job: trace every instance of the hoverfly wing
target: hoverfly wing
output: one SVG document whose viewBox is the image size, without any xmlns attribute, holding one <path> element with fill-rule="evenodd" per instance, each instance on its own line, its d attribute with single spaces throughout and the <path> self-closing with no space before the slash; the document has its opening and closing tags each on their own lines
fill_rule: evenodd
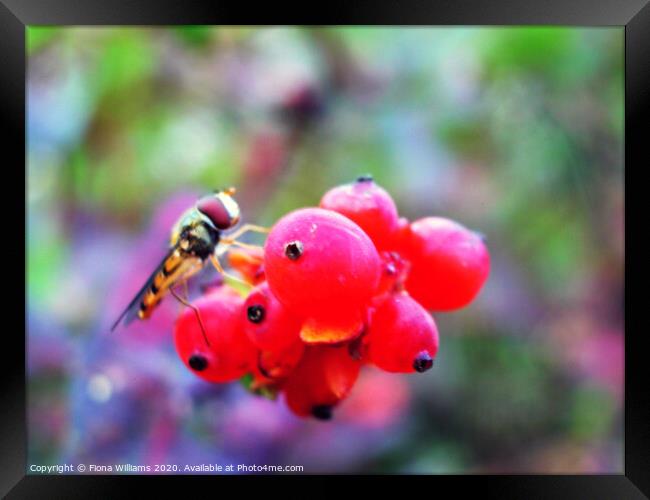
<svg viewBox="0 0 650 500">
<path fill-rule="evenodd" d="M 164 267 L 167 261 L 176 250 L 176 247 L 171 247 L 160 263 L 151 274 L 145 283 L 142 287 L 112 326 L 110 331 L 114 331 L 121 322 L 126 326 L 138 317 L 138 313 L 142 300 L 152 285 L 156 276 Z"/>
</svg>

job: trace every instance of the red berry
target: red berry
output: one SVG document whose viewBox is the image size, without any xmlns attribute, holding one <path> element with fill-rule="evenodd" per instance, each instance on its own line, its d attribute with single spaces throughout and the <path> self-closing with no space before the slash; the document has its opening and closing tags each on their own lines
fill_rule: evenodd
<svg viewBox="0 0 650 500">
<path fill-rule="evenodd" d="M 404 249 L 405 256 L 410 259 L 412 266 L 406 284 L 407 291 L 428 310 L 447 311 L 463 307 L 474 299 L 487 279 L 490 267 L 490 256 L 482 237 L 459 224 L 448 219 L 437 217 L 427 217 L 411 223 L 411 232 Z"/>
<path fill-rule="evenodd" d="M 356 182 L 336 187 L 328 191 L 321 200 L 320 207 L 337 212 L 349 218 L 361 227 L 368 235 L 379 249 L 388 248 L 398 227 L 398 214 L 396 206 L 390 195 L 381 187 L 374 183 L 370 176 L 358 177 Z"/>
<path fill-rule="evenodd" d="M 404 259 L 396 252 L 382 251 L 380 255 L 382 262 L 382 273 L 379 285 L 375 295 L 378 296 L 388 293 L 401 290 L 408 274 L 410 267 L 410 263 Z"/>
<path fill-rule="evenodd" d="M 257 370 L 264 378 L 276 381 L 287 377 L 293 371 L 300 361 L 305 350 L 305 344 L 296 340 L 293 344 L 281 351 L 259 351 L 257 361 Z"/>
<path fill-rule="evenodd" d="M 332 409 L 343 399 L 347 396 L 358 377 L 361 364 L 349 355 L 347 347 L 322 347 L 308 347 L 300 363 L 289 377 L 284 388 L 287 405 L 296 414 L 300 416 L 313 416 L 319 419 L 329 419 L 332 415 Z"/>
<path fill-rule="evenodd" d="M 393 295 L 379 306 L 372 316 L 366 339 L 370 361 L 380 368 L 390 372 L 400 372 L 409 373 L 426 371 L 431 367 L 438 350 L 439 340 L 438 333 L 434 320 L 428 312 L 405 292 L 401 292 Z"/>
<path fill-rule="evenodd" d="M 377 288 L 380 272 L 380 259 L 372 242 L 359 226 L 340 214 L 318 208 L 305 208 L 289 213 L 277 222 L 268 236 L 265 246 L 264 266 L 269 287 L 275 297 L 289 310 L 298 315 L 325 322 L 331 318 L 347 318 L 359 318 Z"/>
<path fill-rule="evenodd" d="M 408 219 L 404 217 L 400 217 L 398 220 L 398 227 L 396 231 L 393 236 L 392 241 L 390 245 L 390 249 L 395 250 L 404 248 L 408 241 L 411 236 L 411 230 L 410 223 Z"/>
<path fill-rule="evenodd" d="M 251 291 L 244 304 L 242 311 L 244 318 L 244 330 L 250 339 L 259 349 L 271 351 L 282 351 L 298 340 L 301 326 L 301 321 L 293 314 L 288 311 L 272 294 L 267 283 L 263 283 Z"/>
<path fill-rule="evenodd" d="M 177 320 L 174 333 L 176 350 L 183 362 L 199 377 L 212 382 L 226 382 L 239 378 L 249 371 L 255 360 L 256 349 L 243 331 L 243 321 L 241 314 L 243 299 L 236 293 L 225 287 L 221 287 L 195 301 L 193 305 L 198 309 L 208 342 L 193 308 L 185 308 Z"/>
</svg>

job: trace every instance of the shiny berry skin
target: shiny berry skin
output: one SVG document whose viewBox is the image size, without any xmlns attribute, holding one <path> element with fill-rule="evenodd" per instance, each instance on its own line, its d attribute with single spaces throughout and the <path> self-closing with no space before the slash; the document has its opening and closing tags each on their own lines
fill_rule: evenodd
<svg viewBox="0 0 650 500">
<path fill-rule="evenodd" d="M 490 267 L 490 257 L 482 236 L 451 220 L 438 217 L 426 217 L 413 222 L 411 226 L 411 233 L 404 247 L 404 254 L 411 262 L 412 267 L 406 282 L 406 290 L 426 309 L 434 311 L 448 311 L 464 307 L 474 299 L 487 279 Z"/>
<path fill-rule="evenodd" d="M 383 249 L 389 247 L 393 237 L 398 228 L 398 214 L 396 206 L 391 196 L 368 176 L 358 177 L 355 182 L 330 189 L 321 199 L 320 207 L 338 212 L 352 220 L 364 230 L 379 249 Z"/>
<path fill-rule="evenodd" d="M 393 235 L 391 242 L 389 245 L 389 250 L 402 250 L 408 242 L 411 236 L 411 228 L 410 223 L 408 219 L 404 217 L 400 217 L 398 220 L 397 229 Z"/>
<path fill-rule="evenodd" d="M 281 351 L 298 341 L 300 332 L 301 322 L 294 314 L 289 312 L 272 294 L 267 283 L 263 283 L 251 291 L 247 298 L 242 309 L 244 328 L 245 333 L 257 348 L 270 351 Z"/>
<path fill-rule="evenodd" d="M 382 263 L 382 273 L 379 285 L 375 294 L 376 296 L 401 290 L 408 275 L 410 268 L 410 263 L 396 252 L 382 251 L 380 255 Z"/>
<path fill-rule="evenodd" d="M 209 344 L 207 344 L 194 310 L 188 307 L 183 310 L 176 322 L 174 332 L 175 347 L 181 359 L 191 371 L 201 378 L 213 382 L 227 382 L 243 376 L 255 363 L 256 349 L 243 331 L 243 320 L 241 314 L 244 299 L 234 292 L 228 291 L 227 287 L 221 287 L 193 302 L 194 306 L 198 308 Z"/>
<path fill-rule="evenodd" d="M 358 315 L 369 301 L 378 284 L 380 273 L 380 259 L 375 247 L 369 237 L 352 221 L 338 213 L 318 208 L 304 208 L 289 213 L 276 223 L 269 234 L 265 243 L 264 264 L 266 276 L 271 292 L 287 309 L 300 316 L 308 316 L 319 320 L 348 313 Z"/>
<path fill-rule="evenodd" d="M 369 360 L 384 371 L 409 373 L 423 372 L 431 368 L 439 347 L 439 338 L 437 328 L 431 315 L 417 302 L 406 293 L 402 292 L 393 295 L 379 306 L 372 316 L 366 339 Z"/>
<path fill-rule="evenodd" d="M 259 351 L 257 359 L 257 369 L 262 376 L 268 379 L 276 380 L 285 378 L 293 371 L 300 361 L 305 351 L 305 343 L 296 340 L 293 344 L 281 351 Z"/>
<path fill-rule="evenodd" d="M 333 409 L 340 401 L 346 397 L 358 378 L 361 363 L 353 359 L 349 354 L 346 346 L 340 347 L 307 347 L 300 363 L 288 378 L 284 387 L 286 402 L 290 409 L 297 415 L 305 417 L 311 416 L 323 420 L 331 419 Z"/>
</svg>

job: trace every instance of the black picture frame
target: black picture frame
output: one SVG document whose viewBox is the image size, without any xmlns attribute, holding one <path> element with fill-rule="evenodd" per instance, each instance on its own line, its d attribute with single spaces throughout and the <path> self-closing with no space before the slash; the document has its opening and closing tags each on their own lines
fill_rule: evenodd
<svg viewBox="0 0 650 500">
<path fill-rule="evenodd" d="M 295 5 L 282 10 L 277 3 L 209 2 L 158 0 L 121 0 L 108 2 L 96 0 L 0 0 L 0 122 L 5 144 L 5 193 L 14 193 L 15 204 L 5 208 L 12 217 L 5 227 L 10 233 L 21 222 L 14 216 L 26 207 L 19 194 L 20 177 L 9 175 L 15 165 L 25 164 L 25 81 L 26 73 L 25 28 L 30 25 L 172 25 L 177 24 L 294 25 L 371 24 L 394 25 L 543 25 L 620 26 L 625 28 L 625 212 L 627 229 L 625 235 L 625 284 L 632 289 L 643 277 L 634 267 L 643 262 L 640 248 L 631 243 L 633 219 L 642 213 L 639 198 L 632 190 L 643 189 L 642 169 L 650 164 L 643 142 L 647 135 L 645 128 L 650 122 L 648 107 L 650 97 L 650 0 L 441 0 L 434 2 L 407 0 L 396 2 L 361 1 Z M 483 497 L 510 498 L 647 498 L 650 493 L 650 392 L 646 386 L 650 373 L 643 348 L 644 332 L 634 308 L 635 296 L 627 293 L 625 340 L 625 405 L 624 474 L 594 475 L 487 476 L 419 476 L 414 478 L 423 485 L 448 483 L 457 495 L 478 490 Z M 16 331 L 25 321 L 16 320 L 16 327 L 6 327 L 4 334 L 1 423 L 0 428 L 0 494 L 13 498 L 59 498 L 115 496 L 116 489 L 136 478 L 96 476 L 26 476 L 27 440 L 25 382 L 25 342 Z M 26 249 L 11 235 L 5 244 L 8 259 Z M 158 477 L 146 483 L 167 488 L 169 478 Z M 7 309 L 18 319 L 20 307 L 7 304 Z M 222 476 L 210 476 L 199 480 L 232 480 Z M 11 300 L 19 301 L 19 294 L 10 293 Z M 374 476 L 373 480 L 383 481 L 384 477 Z M 305 476 L 294 476 L 303 482 Z"/>
</svg>

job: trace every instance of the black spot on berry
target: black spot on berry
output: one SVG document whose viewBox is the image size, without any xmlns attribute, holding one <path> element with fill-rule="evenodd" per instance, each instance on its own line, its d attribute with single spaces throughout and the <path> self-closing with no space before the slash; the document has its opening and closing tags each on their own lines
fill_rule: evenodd
<svg viewBox="0 0 650 500">
<path fill-rule="evenodd" d="M 302 255 L 304 248 L 302 242 L 298 241 L 294 241 L 289 243 L 285 247 L 285 255 L 291 260 L 296 260 Z"/>
<path fill-rule="evenodd" d="M 258 324 L 264 320 L 265 316 L 265 310 L 263 306 L 259 305 L 250 305 L 247 310 L 247 317 L 250 322 Z"/>
<path fill-rule="evenodd" d="M 430 369 L 433 365 L 433 359 L 427 351 L 422 351 L 415 358 L 413 363 L 413 367 L 417 372 L 422 373 Z"/>
<path fill-rule="evenodd" d="M 198 371 L 202 371 L 206 369 L 208 365 L 207 359 L 203 355 L 199 354 L 194 354 L 189 358 L 188 363 L 193 370 Z"/>
<path fill-rule="evenodd" d="M 348 346 L 348 352 L 351 358 L 355 360 L 361 360 L 363 356 L 361 350 L 361 344 L 360 340 L 355 339 L 355 340 L 351 342 Z"/>
<path fill-rule="evenodd" d="M 320 420 L 330 420 L 333 415 L 332 410 L 332 406 L 328 405 L 318 405 L 313 407 L 311 412 L 314 417 Z"/>
<path fill-rule="evenodd" d="M 374 180 L 372 175 L 370 174 L 365 174 L 358 177 L 357 176 L 356 182 L 358 183 L 367 182 L 371 182 Z"/>
</svg>

